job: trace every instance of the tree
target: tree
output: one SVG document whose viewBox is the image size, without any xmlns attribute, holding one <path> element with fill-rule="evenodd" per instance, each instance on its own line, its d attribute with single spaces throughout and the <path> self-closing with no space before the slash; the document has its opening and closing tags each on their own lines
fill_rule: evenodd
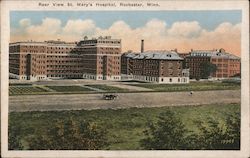
<svg viewBox="0 0 250 158">
<path fill-rule="evenodd" d="M 148 127 L 144 132 L 146 137 L 140 141 L 141 145 L 144 149 L 154 149 L 177 150 L 182 150 L 186 149 L 191 150 L 193 149 L 198 150 L 240 150 L 240 114 L 239 112 L 231 114 L 225 114 L 225 120 L 223 121 L 216 120 L 212 118 L 208 118 L 207 121 L 195 121 L 194 124 L 198 127 L 199 131 L 195 133 L 187 130 L 182 122 L 176 117 L 174 113 L 169 110 L 165 113 L 163 113 L 158 117 L 158 121 L 155 123 L 149 122 Z"/>
<path fill-rule="evenodd" d="M 199 144 L 200 148 L 200 149 L 213 150 L 224 149 L 224 143 L 223 143 L 226 138 L 225 126 L 224 125 L 220 125 L 219 122 L 211 119 L 208 119 L 210 120 L 206 123 L 198 123 L 197 121 L 197 126 L 199 127 L 200 131 L 196 138 L 197 138 L 197 144 Z"/>
<path fill-rule="evenodd" d="M 188 131 L 184 128 L 184 124 L 177 117 L 176 118 L 174 113 L 169 110 L 159 115 L 161 116 L 158 117 L 158 122 L 155 124 L 151 122 L 148 123 L 148 129 L 144 131 L 146 138 L 145 138 L 140 141 L 142 147 L 146 149 L 150 149 L 154 150 L 161 149 L 170 150 L 185 149 L 186 143 L 185 134 Z"/>
<path fill-rule="evenodd" d="M 193 142 L 198 146 L 190 146 L 190 148 L 195 149 L 217 150 L 239 150 L 240 148 L 240 114 L 238 113 L 235 113 L 231 114 L 226 114 L 226 118 L 225 123 L 221 123 L 217 120 L 216 120 L 209 118 L 207 122 L 201 122 L 199 121 L 195 124 L 199 127 L 200 133 L 193 137 Z M 187 140 L 192 143 L 191 137 Z"/>
<path fill-rule="evenodd" d="M 216 65 L 209 62 L 203 62 L 205 63 L 201 63 L 200 68 L 201 66 L 201 78 L 204 79 L 208 79 L 211 75 L 212 73 L 216 72 L 217 68 L 217 66 Z"/>
<path fill-rule="evenodd" d="M 44 134 L 39 137 L 35 137 L 30 139 L 30 143 L 29 145 L 30 149 L 49 150 L 93 150 L 100 149 L 108 144 L 106 136 L 107 131 L 104 129 L 100 127 L 95 123 L 86 122 L 86 121 L 79 122 L 75 121 L 71 118 L 71 119 L 65 121 L 61 121 L 61 120 L 56 121 L 55 126 L 50 129 Z"/>
<path fill-rule="evenodd" d="M 226 123 L 227 127 L 226 131 L 227 135 L 226 148 L 229 149 L 240 149 L 240 121 L 241 115 L 240 117 L 240 112 L 236 113 L 235 113 L 228 115 L 227 114 Z"/>
</svg>

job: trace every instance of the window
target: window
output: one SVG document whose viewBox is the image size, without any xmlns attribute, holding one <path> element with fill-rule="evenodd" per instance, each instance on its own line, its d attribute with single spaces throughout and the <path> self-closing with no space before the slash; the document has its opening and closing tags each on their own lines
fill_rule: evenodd
<svg viewBox="0 0 250 158">
<path fill-rule="evenodd" d="M 171 79 L 170 77 L 169 82 L 172 82 L 172 78 Z"/>
</svg>

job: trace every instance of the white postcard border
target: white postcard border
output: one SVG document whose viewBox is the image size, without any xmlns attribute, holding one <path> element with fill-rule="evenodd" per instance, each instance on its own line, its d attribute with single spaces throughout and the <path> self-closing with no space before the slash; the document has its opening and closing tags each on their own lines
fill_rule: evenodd
<svg viewBox="0 0 250 158">
<path fill-rule="evenodd" d="M 1 57 L 1 142 L 1 151 L 3 157 L 111 157 L 119 157 L 123 158 L 132 157 L 138 157 L 136 158 L 145 157 L 225 157 L 230 158 L 241 157 L 245 157 L 249 156 L 249 107 L 249 26 L 249 14 L 248 1 L 158 1 L 150 1 L 160 3 L 160 7 L 154 8 L 127 7 L 121 8 L 117 7 L 97 8 L 87 8 L 77 7 L 73 8 L 63 7 L 40 7 L 36 4 L 40 2 L 36 0 L 30 1 L 26 0 L 24 1 L 2 1 L 1 4 Z M 101 150 L 95 151 L 44 151 L 39 150 L 35 151 L 8 151 L 7 139 L 8 111 L 8 47 L 10 39 L 10 34 L 9 11 L 20 10 L 37 10 L 35 11 L 44 10 L 54 10 L 52 11 L 61 10 L 65 11 L 72 10 L 86 11 L 107 10 L 132 10 L 130 9 L 137 10 L 231 10 L 242 10 L 242 34 L 241 50 L 242 73 L 241 106 L 241 121 L 242 125 L 241 130 L 241 151 L 224 151 L 220 150 L 216 151 L 163 151 L 126 151 L 122 150 L 110 151 L 105 151 Z M 114 2 L 113 0 L 105 1 L 83 1 L 86 2 Z M 122 2 L 138 2 L 136 1 L 116 1 L 117 3 Z M 53 1 L 43 1 L 50 3 L 54 2 L 59 2 L 55 0 Z M 149 1 L 140 1 L 146 3 Z"/>
</svg>

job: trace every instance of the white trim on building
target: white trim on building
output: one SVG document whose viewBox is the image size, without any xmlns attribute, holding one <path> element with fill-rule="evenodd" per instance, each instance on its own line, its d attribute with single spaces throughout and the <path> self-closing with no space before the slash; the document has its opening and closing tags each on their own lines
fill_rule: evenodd
<svg viewBox="0 0 250 158">
<path fill-rule="evenodd" d="M 18 75 L 11 73 L 9 73 L 9 76 L 13 78 L 15 78 L 19 80 L 25 80 L 36 81 L 43 80 L 47 80 L 47 76 L 45 75 L 39 75 L 33 76 L 29 75 L 31 76 L 23 75 Z"/>
<path fill-rule="evenodd" d="M 147 82 L 157 83 L 174 84 L 178 84 L 189 83 L 189 77 L 155 77 L 149 76 L 133 75 L 128 75 L 122 74 L 122 80 L 135 80 Z"/>
<path fill-rule="evenodd" d="M 87 73 L 83 74 L 83 78 L 86 79 L 101 80 L 121 80 L 121 76 L 119 75 L 106 76 L 100 75 L 86 74 Z"/>
</svg>

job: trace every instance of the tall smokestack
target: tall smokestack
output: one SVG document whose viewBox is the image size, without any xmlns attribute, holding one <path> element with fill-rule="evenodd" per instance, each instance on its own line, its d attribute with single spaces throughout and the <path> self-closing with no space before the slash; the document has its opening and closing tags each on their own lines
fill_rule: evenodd
<svg viewBox="0 0 250 158">
<path fill-rule="evenodd" d="M 141 53 L 145 52 L 144 51 L 144 40 L 141 40 Z"/>
</svg>

